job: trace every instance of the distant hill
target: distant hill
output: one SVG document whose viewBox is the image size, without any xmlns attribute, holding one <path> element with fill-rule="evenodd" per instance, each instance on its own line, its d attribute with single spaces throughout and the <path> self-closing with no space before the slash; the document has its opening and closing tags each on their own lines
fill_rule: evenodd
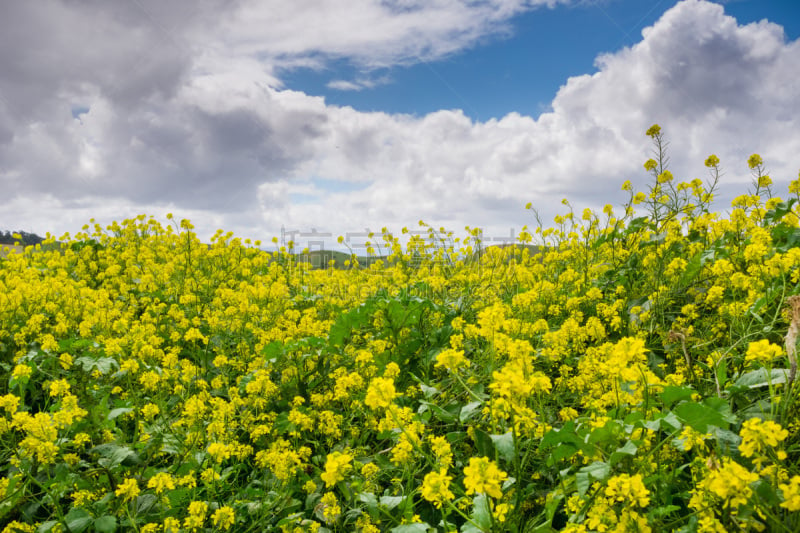
<svg viewBox="0 0 800 533">
<path fill-rule="evenodd" d="M 17 231 L 7 231 L 0 231 L 0 245 L 13 245 L 16 241 L 23 245 L 35 245 L 41 243 L 45 239 L 36 234 L 19 230 Z M 14 238 L 15 234 L 22 238 Z"/>
</svg>

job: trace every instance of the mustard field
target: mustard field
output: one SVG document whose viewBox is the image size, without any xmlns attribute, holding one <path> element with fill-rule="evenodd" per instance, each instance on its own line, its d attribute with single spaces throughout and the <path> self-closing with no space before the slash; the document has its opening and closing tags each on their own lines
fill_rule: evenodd
<svg viewBox="0 0 800 533">
<path fill-rule="evenodd" d="M 478 229 L 459 236 L 423 225 L 428 235 L 375 235 L 371 245 L 382 258 L 360 266 L 355 258 L 344 268 L 312 268 L 289 250 L 263 251 L 261 245 L 221 231 L 202 242 L 189 222 L 138 217 L 45 242 L 45 246 L 5 251 L 0 260 L 0 531 L 6 532 L 296 532 L 661 532 L 800 531 L 800 445 L 796 350 L 800 313 L 800 177 L 778 192 L 758 155 L 749 158 L 754 184 L 723 211 L 711 210 L 722 167 L 716 155 L 705 160 L 709 178 L 680 183 L 667 169 L 664 134 L 655 125 L 649 130 L 656 156 L 645 163 L 640 187 L 625 182 L 626 204 L 574 213 L 568 201 L 554 223 L 526 226 L 518 246 L 485 247 Z"/>
</svg>

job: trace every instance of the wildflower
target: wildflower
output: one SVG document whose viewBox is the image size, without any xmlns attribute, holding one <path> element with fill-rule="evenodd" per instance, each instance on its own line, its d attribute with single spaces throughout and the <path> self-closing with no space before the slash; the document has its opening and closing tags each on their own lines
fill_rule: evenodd
<svg viewBox="0 0 800 533">
<path fill-rule="evenodd" d="M 159 472 L 149 479 L 147 486 L 150 489 L 154 489 L 155 493 L 160 495 L 166 492 L 166 491 L 175 489 L 175 480 L 171 474 L 164 472 Z"/>
<path fill-rule="evenodd" d="M 20 399 L 19 397 L 13 394 L 7 394 L 3 396 L 0 396 L 0 408 L 4 409 L 7 413 L 12 415 L 16 412 L 19 405 Z"/>
<path fill-rule="evenodd" d="M 737 507 L 742 504 L 746 503 L 752 494 L 752 490 L 749 485 L 758 480 L 759 476 L 749 471 L 737 463 L 726 457 L 721 467 L 710 471 L 706 478 L 703 482 L 703 486 L 712 494 L 717 497 L 730 502 L 732 506 Z"/>
<path fill-rule="evenodd" d="M 695 448 L 703 449 L 705 445 L 704 443 L 705 439 L 710 438 L 711 434 L 703 434 L 695 430 L 691 427 L 687 425 L 682 430 L 677 440 L 676 444 L 682 445 L 683 451 L 689 451 Z"/>
<path fill-rule="evenodd" d="M 160 409 L 157 404 L 151 403 L 146 403 L 141 409 L 141 414 L 145 420 L 151 420 L 160 413 Z"/>
<path fill-rule="evenodd" d="M 508 513 L 511 507 L 506 503 L 502 503 L 495 506 L 493 513 L 495 518 L 498 522 L 503 523 L 505 522 Z"/>
<path fill-rule="evenodd" d="M 59 361 L 60 365 L 63 369 L 67 370 L 71 367 L 73 363 L 73 359 L 72 354 L 64 353 L 59 356 Z"/>
<path fill-rule="evenodd" d="M 660 126 L 658 124 L 654 124 L 646 131 L 646 135 L 651 137 L 655 137 L 659 135 L 661 130 Z"/>
<path fill-rule="evenodd" d="M 405 434 L 403 434 L 396 445 L 392 449 L 391 462 L 397 465 L 401 465 L 410 462 L 413 456 L 413 445 L 409 440 Z"/>
<path fill-rule="evenodd" d="M 437 355 L 435 367 L 438 368 L 443 367 L 447 370 L 452 372 L 456 371 L 461 367 L 469 366 L 469 362 L 464 355 L 464 351 L 450 348 L 451 349 L 444 349 Z"/>
<path fill-rule="evenodd" d="M 127 502 L 132 500 L 138 496 L 140 492 L 137 481 L 132 478 L 127 478 L 123 483 L 119 485 L 115 493 L 118 497 L 122 497 L 123 501 Z"/>
<path fill-rule="evenodd" d="M 454 494 L 450 491 L 449 486 L 452 477 L 447 475 L 447 468 L 442 468 L 437 472 L 430 472 L 425 475 L 421 489 L 421 493 L 424 499 L 434 504 L 439 510 L 444 502 L 450 501 L 454 498 Z"/>
<path fill-rule="evenodd" d="M 760 155 L 753 153 L 748 159 L 748 165 L 750 169 L 754 169 L 759 166 L 763 164 L 763 161 Z"/>
<path fill-rule="evenodd" d="M 49 388 L 49 395 L 52 397 L 58 397 L 62 396 L 66 394 L 70 391 L 70 385 L 65 379 L 62 379 L 51 382 Z"/>
<path fill-rule="evenodd" d="M 790 511 L 800 511 L 800 476 L 793 476 L 789 482 L 780 484 L 779 487 L 782 493 L 784 501 L 779 505 L 782 507 Z"/>
<path fill-rule="evenodd" d="M 486 457 L 474 458 L 470 459 L 468 466 L 464 468 L 464 472 L 465 476 L 464 483 L 468 495 L 474 493 L 485 493 L 494 498 L 502 498 L 501 484 L 507 478 L 507 474 L 498 468 L 497 465 Z"/>
<path fill-rule="evenodd" d="M 325 522 L 330 524 L 336 520 L 342 512 L 334 493 L 330 492 L 326 492 L 321 498 L 319 506 L 321 508 Z"/>
<path fill-rule="evenodd" d="M 325 467 L 325 472 L 320 477 L 325 483 L 327 487 L 332 487 L 338 482 L 342 480 L 352 467 L 351 462 L 354 458 L 350 455 L 336 451 L 327 456 Z"/>
<path fill-rule="evenodd" d="M 720 161 L 720 160 L 716 155 L 712 154 L 705 161 L 705 165 L 706 167 L 713 168 L 719 165 Z"/>
<path fill-rule="evenodd" d="M 214 525 L 228 531 L 233 524 L 235 519 L 234 510 L 228 506 L 222 506 L 215 511 L 212 515 L 212 521 Z"/>
<path fill-rule="evenodd" d="M 612 500 L 620 502 L 632 502 L 641 507 L 645 507 L 650 503 L 649 492 L 644 485 L 641 474 L 637 474 L 633 476 L 626 474 L 620 474 L 610 479 L 605 490 L 605 495 Z"/>
<path fill-rule="evenodd" d="M 17 379 L 17 380 L 29 378 L 32 373 L 32 369 L 29 365 L 23 364 L 19 364 L 14 367 L 12 374 L 12 379 Z"/>
<path fill-rule="evenodd" d="M 212 457 L 216 463 L 221 463 L 230 458 L 231 454 L 231 450 L 229 445 L 223 443 L 215 442 L 208 445 L 207 451 L 208 455 Z"/>
<path fill-rule="evenodd" d="M 673 180 L 673 176 L 671 172 L 669 170 L 665 170 L 665 171 L 657 176 L 657 182 L 660 183 L 665 183 L 669 182 Z"/>
<path fill-rule="evenodd" d="M 743 423 L 740 433 L 742 440 L 739 446 L 739 450 L 744 457 L 751 457 L 755 454 L 759 454 L 766 450 L 767 447 L 774 447 L 784 440 L 788 437 L 788 431 L 775 422 L 768 420 L 762 420 L 758 418 L 751 418 Z"/>
<path fill-rule="evenodd" d="M 164 518 L 163 525 L 163 529 L 164 533 L 178 533 L 180 530 L 180 521 L 176 518 L 172 517 Z"/>
<path fill-rule="evenodd" d="M 193 530 L 203 527 L 208 506 L 205 502 L 197 501 L 192 501 L 188 507 L 188 512 L 189 514 L 184 521 L 184 527 Z"/>
<path fill-rule="evenodd" d="M 200 473 L 200 479 L 205 483 L 209 484 L 214 482 L 220 479 L 221 475 L 216 471 L 212 468 L 207 468 Z"/>
<path fill-rule="evenodd" d="M 444 436 L 433 436 L 429 438 L 431 449 L 437 459 L 438 463 L 446 467 L 452 465 L 453 460 L 452 451 L 450 444 Z"/>
<path fill-rule="evenodd" d="M 774 359 L 781 356 L 783 352 L 781 347 L 771 343 L 765 339 L 753 342 L 750 342 L 745 356 L 745 361 L 758 361 L 764 363 L 769 363 Z"/>
<path fill-rule="evenodd" d="M 370 382 L 364 402 L 364 404 L 373 409 L 386 408 L 391 404 L 396 396 L 396 392 L 393 380 L 388 378 L 377 377 Z"/>
<path fill-rule="evenodd" d="M 24 524 L 20 522 L 16 521 L 11 521 L 2 531 L 2 533 L 33 533 L 36 531 L 36 527 L 34 525 Z"/>
</svg>

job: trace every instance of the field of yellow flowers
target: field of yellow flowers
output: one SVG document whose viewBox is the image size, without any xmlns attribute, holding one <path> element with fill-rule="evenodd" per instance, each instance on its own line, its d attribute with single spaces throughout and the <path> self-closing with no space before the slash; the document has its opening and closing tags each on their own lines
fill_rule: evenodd
<svg viewBox="0 0 800 533">
<path fill-rule="evenodd" d="M 644 164 L 652 179 L 642 192 L 625 183 L 630 198 L 621 208 L 575 214 L 567 203 L 552 227 L 525 228 L 518 246 L 483 248 L 478 229 L 458 239 L 440 229 L 402 241 L 386 231 L 372 243 L 387 253 L 369 266 L 314 270 L 283 249 L 272 253 L 220 231 L 203 244 L 188 221 L 161 223 L 143 216 L 60 239 L 61 245 L 7 252 L 0 260 L 0 523 L 3 532 L 354 531 L 366 532 L 597 531 L 800 531 L 800 452 L 796 350 L 800 313 L 800 178 L 790 184 L 788 198 L 777 197 L 759 155 L 749 157 L 754 183 L 723 215 L 709 209 L 722 171 L 716 155 L 706 159 L 710 179 L 678 183 L 667 168 L 663 132 L 651 127 L 655 156 Z"/>
</svg>

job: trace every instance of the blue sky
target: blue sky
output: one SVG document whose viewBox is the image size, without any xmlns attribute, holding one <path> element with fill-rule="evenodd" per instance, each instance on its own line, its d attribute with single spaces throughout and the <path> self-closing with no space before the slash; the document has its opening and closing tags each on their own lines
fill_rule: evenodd
<svg viewBox="0 0 800 533">
<path fill-rule="evenodd" d="M 532 201 L 546 224 L 565 209 L 560 200 L 567 198 L 577 210 L 621 204 L 624 180 L 645 189 L 648 177 L 642 166 L 651 150 L 644 132 L 654 121 L 662 125 L 670 143 L 671 170 L 680 179 L 707 178 L 703 160 L 713 152 L 721 158 L 724 174 L 718 205 L 723 211 L 734 196 L 745 191 L 752 177 L 745 161 L 753 151 L 762 155 L 779 192 L 798 174 L 800 147 L 800 2 L 771 0 L 380 0 L 190 0 L 118 2 L 41 1 L 8 3 L 0 20 L 0 224 L 0 228 L 59 234 L 78 231 L 91 217 L 104 224 L 145 213 L 164 221 L 167 213 L 192 220 L 202 238 L 220 229 L 267 241 L 283 228 L 341 235 L 386 227 L 395 232 L 420 220 L 458 232 L 471 225 L 503 240 L 533 220 L 523 206 Z"/>
<path fill-rule="evenodd" d="M 323 96 L 329 104 L 349 106 L 361 111 L 380 111 L 421 115 L 442 109 L 461 108 L 471 119 L 484 121 L 514 112 L 535 117 L 548 110 L 556 93 L 569 77 L 596 72 L 594 61 L 599 53 L 612 52 L 640 41 L 642 29 L 653 24 L 667 9 L 675 4 L 675 0 L 606 0 L 581 4 L 559 6 L 553 9 L 541 8 L 522 14 L 510 21 L 510 35 L 487 38 L 468 49 L 438 60 L 375 70 L 366 74 L 371 79 L 386 79 L 386 83 L 360 90 L 338 90 L 326 86 L 331 80 L 357 78 L 361 70 L 344 59 L 331 62 L 323 69 L 304 68 L 286 72 L 282 78 L 288 88 Z M 800 0 L 735 0 L 719 3 L 742 24 L 767 19 L 782 24 L 788 40 L 796 40 L 800 32 Z"/>
</svg>

